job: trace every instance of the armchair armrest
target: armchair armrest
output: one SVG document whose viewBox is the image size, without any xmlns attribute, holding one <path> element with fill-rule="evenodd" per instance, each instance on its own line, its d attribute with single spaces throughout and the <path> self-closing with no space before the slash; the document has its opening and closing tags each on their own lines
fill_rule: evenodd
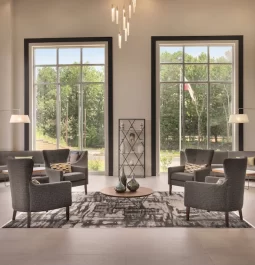
<svg viewBox="0 0 255 265">
<path fill-rule="evenodd" d="M 221 177 L 207 176 L 206 175 L 205 182 L 208 183 L 215 183 L 220 179 L 224 179 Z"/>
<path fill-rule="evenodd" d="M 168 170 L 168 184 L 170 184 L 172 174 L 176 172 L 184 172 L 185 166 L 176 166 L 174 167 L 169 167 Z"/>
<path fill-rule="evenodd" d="M 211 169 L 210 167 L 208 167 L 198 170 L 194 171 L 194 181 L 201 182 L 205 182 L 205 177 L 209 175 L 210 175 Z"/>
<path fill-rule="evenodd" d="M 220 185 L 209 183 L 196 182 L 192 182 L 188 181 L 189 182 L 185 182 L 185 186 L 184 205 L 190 207 L 207 210 L 216 211 L 225 211 L 226 209 L 226 200 L 227 190 L 226 185 Z"/>
<path fill-rule="evenodd" d="M 71 206 L 72 202 L 71 188 L 72 186 L 71 182 L 67 181 L 62 181 L 64 182 L 55 183 L 51 183 L 36 185 L 32 183 L 30 183 L 30 210 L 33 211 L 45 211 L 64 207 Z"/>
<path fill-rule="evenodd" d="M 88 175 L 88 168 L 87 167 L 77 166 L 72 164 L 71 166 L 72 172 L 79 172 L 84 173 L 84 174 L 87 179 Z"/>
<path fill-rule="evenodd" d="M 87 168 L 88 166 L 88 151 L 83 151 L 81 155 L 77 161 L 73 163 L 72 164 L 72 165 L 77 166 L 83 167 Z"/>
<path fill-rule="evenodd" d="M 58 170 L 56 170 L 49 168 L 46 167 L 45 169 L 47 177 L 48 176 L 50 180 L 50 182 L 58 182 L 63 181 L 63 172 Z"/>
</svg>

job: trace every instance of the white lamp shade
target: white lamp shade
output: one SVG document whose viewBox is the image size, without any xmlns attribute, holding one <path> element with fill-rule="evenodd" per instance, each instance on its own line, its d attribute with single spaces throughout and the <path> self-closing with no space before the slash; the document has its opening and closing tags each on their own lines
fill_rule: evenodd
<svg viewBox="0 0 255 265">
<path fill-rule="evenodd" d="M 30 123 L 30 120 L 28 115 L 12 115 L 10 119 L 10 123 Z"/>
<path fill-rule="evenodd" d="M 249 123 L 249 120 L 247 114 L 233 114 L 231 115 L 230 115 L 229 119 L 229 123 Z"/>
</svg>

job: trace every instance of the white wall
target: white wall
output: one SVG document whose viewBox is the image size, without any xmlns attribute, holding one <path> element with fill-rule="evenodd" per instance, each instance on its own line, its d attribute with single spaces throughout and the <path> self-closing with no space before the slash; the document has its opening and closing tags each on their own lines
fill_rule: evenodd
<svg viewBox="0 0 255 265">
<path fill-rule="evenodd" d="M 13 148 L 13 143 L 12 130 L 13 126 L 9 123 L 11 111 L 1 111 L 2 110 L 7 110 L 13 108 L 12 103 L 13 100 L 12 95 L 13 79 L 12 44 L 12 34 L 13 30 L 12 21 L 12 14 L 13 8 L 12 1 L 8 0 L 0 0 L 0 62 L 0 150 L 5 150 Z"/>
<path fill-rule="evenodd" d="M 253 1 L 243 0 L 191 0 L 137 0 L 137 13 L 132 19 L 130 40 L 120 51 L 117 46 L 117 29 L 110 19 L 110 12 L 111 4 L 119 3 L 122 8 L 124 0 L 14 0 L 14 67 L 13 106 L 22 108 L 24 100 L 23 78 L 24 73 L 23 60 L 23 38 L 68 37 L 113 36 L 114 40 L 114 161 L 115 175 L 118 161 L 117 150 L 118 132 L 117 130 L 118 118 L 146 118 L 146 174 L 150 175 L 150 132 L 151 100 L 150 96 L 151 84 L 151 68 L 150 63 L 151 55 L 151 36 L 176 35 L 244 35 L 244 107 L 254 107 L 255 93 L 254 89 L 255 79 L 255 34 L 254 26 L 255 8 Z M 254 132 L 255 128 L 255 112 L 250 114 L 250 124 L 245 125 L 245 150 L 255 150 Z M 23 149 L 23 128 L 19 126 L 19 131 L 14 136 L 14 142 L 8 141 L 7 147 Z M 1 94 L 9 94 L 2 89 L 12 89 L 10 81 L 6 76 L 4 86 L 1 86 Z M 0 47 L 7 45 L 6 39 L 1 38 Z M 5 61 L 1 58 L 1 68 Z M 11 102 L 4 102 L 8 107 Z"/>
</svg>

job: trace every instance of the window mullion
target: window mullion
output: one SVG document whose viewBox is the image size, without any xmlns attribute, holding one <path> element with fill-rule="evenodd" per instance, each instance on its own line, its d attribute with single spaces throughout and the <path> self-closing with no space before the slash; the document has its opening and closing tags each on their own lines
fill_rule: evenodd
<svg viewBox="0 0 255 265">
<path fill-rule="evenodd" d="M 57 71 L 57 87 L 56 85 L 57 93 L 56 111 L 56 131 L 57 145 L 57 149 L 59 149 L 60 145 L 60 133 L 61 127 L 60 129 L 61 115 L 60 111 L 61 109 L 61 99 L 60 92 L 61 94 L 60 87 L 60 80 L 59 63 L 59 48 L 57 48 L 57 54 L 56 52 L 57 59 L 56 57 L 57 61 L 56 69 Z"/>
<path fill-rule="evenodd" d="M 210 50 L 208 45 L 207 47 L 207 65 L 208 69 L 207 74 L 208 74 L 207 79 L 208 80 L 207 83 L 207 149 L 209 149 L 211 144 L 210 141 Z"/>
</svg>

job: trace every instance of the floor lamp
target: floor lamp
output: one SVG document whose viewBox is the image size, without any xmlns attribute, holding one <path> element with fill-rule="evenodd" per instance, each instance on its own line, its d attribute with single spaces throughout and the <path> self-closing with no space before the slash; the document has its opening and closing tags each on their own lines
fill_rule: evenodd
<svg viewBox="0 0 255 265">
<path fill-rule="evenodd" d="M 28 115 L 26 115 L 20 114 L 20 109 L 7 109 L 3 110 L 0 110 L 0 112 L 18 112 L 18 114 L 12 114 L 10 118 L 10 123 L 30 123 L 30 120 Z"/>
<path fill-rule="evenodd" d="M 242 114 L 239 113 L 235 114 L 231 114 L 229 117 L 229 123 L 236 124 L 238 124 L 249 123 L 249 119 L 247 114 Z M 239 107 L 238 112 L 241 110 L 255 110 L 255 108 L 240 108 Z"/>
<path fill-rule="evenodd" d="M 30 120 L 28 115 L 26 115 L 20 114 L 20 109 L 6 109 L 4 110 L 0 110 L 0 112 L 9 112 L 13 113 L 14 112 L 18 112 L 18 114 L 13 114 L 11 115 L 9 123 L 30 123 Z M 4 178 L 5 184 L 5 186 L 7 186 L 6 181 Z"/>
</svg>

